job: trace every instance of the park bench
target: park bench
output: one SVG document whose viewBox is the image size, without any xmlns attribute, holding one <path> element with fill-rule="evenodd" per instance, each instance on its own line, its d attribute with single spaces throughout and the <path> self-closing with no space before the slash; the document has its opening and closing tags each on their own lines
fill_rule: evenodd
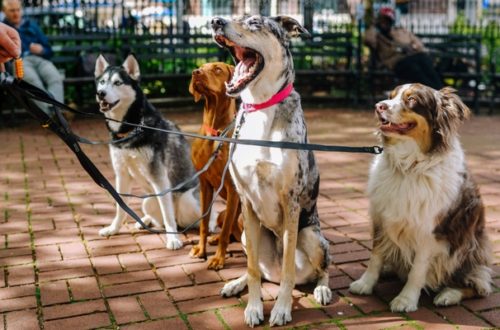
<svg viewBox="0 0 500 330">
<path fill-rule="evenodd" d="M 436 70 L 441 76 L 445 85 L 451 86 L 458 90 L 458 94 L 469 104 L 476 113 L 479 111 L 479 101 L 480 91 L 479 86 L 482 77 L 481 70 L 481 35 L 438 34 L 422 33 L 416 35 L 422 40 L 434 62 Z M 373 51 L 370 51 L 370 61 L 366 75 L 373 103 L 379 98 L 387 95 L 379 95 L 385 91 L 393 89 L 397 85 L 405 82 L 396 80 L 393 72 L 381 66 Z"/>
<path fill-rule="evenodd" d="M 343 97 L 348 100 L 352 99 L 357 102 L 359 95 L 359 89 L 353 87 L 358 86 L 359 74 L 360 71 L 358 66 L 360 54 L 357 40 L 351 31 L 339 32 L 314 34 L 309 38 L 305 38 L 297 39 L 292 42 L 291 48 L 296 74 L 295 85 L 304 97 L 321 93 L 330 96 L 334 96 L 338 97 L 340 93 L 343 93 Z"/>
</svg>

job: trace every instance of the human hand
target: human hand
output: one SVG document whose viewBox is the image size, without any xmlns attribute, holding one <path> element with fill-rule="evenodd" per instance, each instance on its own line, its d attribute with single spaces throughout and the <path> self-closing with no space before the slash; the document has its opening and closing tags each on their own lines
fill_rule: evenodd
<svg viewBox="0 0 500 330">
<path fill-rule="evenodd" d="M 13 28 L 3 23 L 0 23 L 0 71 L 4 72 L 3 67 L 3 63 L 13 58 L 19 57 L 21 53 L 21 41 L 18 32 Z"/>
<path fill-rule="evenodd" d="M 37 55 L 43 53 L 44 49 L 42 45 L 37 43 L 31 43 L 29 47 L 30 53 Z"/>
</svg>

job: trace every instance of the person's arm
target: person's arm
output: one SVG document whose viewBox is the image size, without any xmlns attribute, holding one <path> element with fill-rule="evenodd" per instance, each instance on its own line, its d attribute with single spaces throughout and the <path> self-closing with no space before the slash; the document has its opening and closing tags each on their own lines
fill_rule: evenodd
<svg viewBox="0 0 500 330">
<path fill-rule="evenodd" d="M 408 32 L 410 36 L 411 44 L 412 49 L 417 52 L 426 51 L 426 48 L 422 42 L 417 36 L 410 32 Z"/>
<path fill-rule="evenodd" d="M 38 55 L 44 58 L 49 59 L 53 56 L 53 51 L 48 39 L 37 24 L 33 22 L 30 22 L 31 26 L 31 28 L 35 34 L 36 35 L 37 43 L 32 43 L 30 46 L 30 52 L 34 54 Z"/>
<path fill-rule="evenodd" d="M 371 27 L 366 30 L 364 37 L 364 42 L 365 44 L 373 49 L 375 49 L 377 44 L 377 33 L 378 33 L 375 27 L 375 26 L 372 25 Z"/>
</svg>

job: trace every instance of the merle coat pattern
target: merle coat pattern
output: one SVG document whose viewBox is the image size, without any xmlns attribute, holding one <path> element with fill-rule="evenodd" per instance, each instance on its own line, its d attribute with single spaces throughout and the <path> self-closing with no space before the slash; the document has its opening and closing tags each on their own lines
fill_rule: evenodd
<svg viewBox="0 0 500 330">
<path fill-rule="evenodd" d="M 319 303 L 326 304 L 331 300 L 331 292 L 328 286 L 328 268 L 329 262 L 328 243 L 321 233 L 316 202 L 319 190 L 319 174 L 312 151 L 238 145 L 234 147 L 230 171 L 241 199 L 245 230 L 243 240 L 248 258 L 248 271 L 243 276 L 226 284 L 221 293 L 225 296 L 237 294 L 248 284 L 249 298 L 245 313 L 245 322 L 252 327 L 263 321 L 263 308 L 260 289 L 261 277 L 280 284 L 280 292 L 270 316 L 270 325 L 283 325 L 291 320 L 292 291 L 296 283 L 300 284 L 317 281 L 314 296 Z M 232 80 L 226 86 L 227 93 L 232 96 L 240 95 L 243 103 L 235 121 L 242 125 L 236 130 L 239 138 L 297 142 L 308 143 L 306 125 L 298 92 L 293 91 L 283 100 L 260 111 L 250 112 L 245 111 L 245 104 L 259 104 L 265 102 L 294 81 L 293 61 L 288 47 L 290 38 L 308 32 L 299 23 L 291 18 L 282 16 L 273 18 L 256 16 L 230 21 L 220 18 L 213 18 L 212 25 L 216 42 L 229 49 L 237 64 Z"/>
</svg>

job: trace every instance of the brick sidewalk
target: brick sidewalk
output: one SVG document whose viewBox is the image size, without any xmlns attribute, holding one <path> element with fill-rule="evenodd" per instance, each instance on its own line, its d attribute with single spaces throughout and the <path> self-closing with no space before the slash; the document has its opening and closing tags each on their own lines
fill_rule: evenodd
<svg viewBox="0 0 500 330">
<path fill-rule="evenodd" d="M 246 259 L 239 244 L 232 244 L 225 269 L 218 271 L 207 270 L 204 261 L 190 258 L 187 253 L 198 237 L 194 230 L 185 235 L 185 247 L 177 251 L 166 251 L 163 237 L 135 230 L 131 223 L 123 227 L 119 235 L 106 239 L 98 236 L 98 230 L 109 223 L 114 215 L 114 203 L 105 191 L 92 182 L 71 153 L 56 136 L 34 124 L 26 123 L 17 127 L 0 129 L 0 191 L 0 329 L 70 329 L 93 328 L 150 329 L 244 329 L 243 312 L 247 293 L 238 298 L 220 298 L 219 291 L 225 282 L 245 272 Z M 319 210 L 325 236 L 330 240 L 333 263 L 330 268 L 330 284 L 335 293 L 332 303 L 324 307 L 317 306 L 312 297 L 312 286 L 298 287 L 295 295 L 292 327 L 319 329 L 378 329 L 385 328 L 424 329 L 463 329 L 500 327 L 500 117 L 479 117 L 471 119 L 461 131 L 472 173 L 480 185 L 486 208 L 487 225 L 495 253 L 495 291 L 489 298 L 467 300 L 457 307 L 435 308 L 432 304 L 432 297 L 422 293 L 419 311 L 412 313 L 390 313 L 388 303 L 403 286 L 397 279 L 386 279 L 377 285 L 375 295 L 364 297 L 353 296 L 346 291 L 351 281 L 358 278 L 365 268 L 371 246 L 365 191 L 368 169 L 372 156 L 363 154 L 316 153 L 321 169 L 321 182 Z M 375 145 L 373 114 L 367 111 L 329 110 L 307 110 L 310 137 L 313 142 L 348 145 Z M 72 124 L 76 132 L 91 139 L 107 139 L 104 124 L 99 121 L 78 119 Z M 114 179 L 106 146 L 84 146 L 90 157 L 109 179 Z M 201 120 L 201 113 L 167 115 L 188 131 L 196 131 Z M 278 290 L 278 285 L 263 283 L 267 328 L 270 309 Z M 133 200 L 130 204 L 139 211 L 139 201 Z"/>
</svg>

